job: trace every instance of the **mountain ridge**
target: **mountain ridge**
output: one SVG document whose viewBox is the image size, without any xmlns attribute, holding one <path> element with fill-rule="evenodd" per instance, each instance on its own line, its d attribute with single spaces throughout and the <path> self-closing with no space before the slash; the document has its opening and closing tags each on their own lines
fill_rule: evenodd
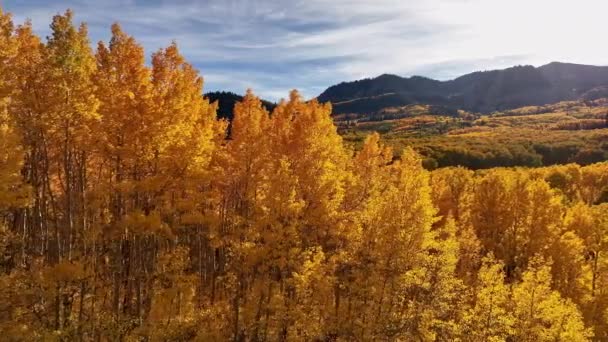
<svg viewBox="0 0 608 342">
<path fill-rule="evenodd" d="M 441 81 L 422 76 L 403 77 L 392 74 L 383 74 L 378 77 L 340 83 L 329 87 L 317 97 L 320 102 L 332 102 L 335 114 L 352 113 L 367 113 L 376 112 L 384 108 L 418 103 L 444 106 L 454 109 L 460 109 L 482 113 L 511 109 L 531 105 L 542 105 L 561 101 L 599 98 L 608 96 L 608 66 L 598 66 L 559 62 L 552 62 L 541 66 L 519 65 L 504 69 L 477 71 L 457 77 L 451 80 Z"/>
</svg>

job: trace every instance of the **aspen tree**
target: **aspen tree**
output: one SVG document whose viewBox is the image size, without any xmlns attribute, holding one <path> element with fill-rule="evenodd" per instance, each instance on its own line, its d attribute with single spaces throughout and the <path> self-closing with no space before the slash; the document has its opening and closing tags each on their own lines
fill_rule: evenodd
<svg viewBox="0 0 608 342">
<path fill-rule="evenodd" d="M 594 327 L 595 337 L 599 339 L 608 337 L 608 322 L 606 312 L 608 305 L 608 238 L 608 205 L 588 206 L 582 203 L 578 203 L 569 210 L 565 218 L 565 225 L 579 236 L 583 242 L 587 273 L 586 273 L 584 290 L 576 300 L 582 308 L 585 319 L 588 324 Z"/>
<path fill-rule="evenodd" d="M 495 260 L 493 256 L 489 255 L 484 258 L 478 274 L 477 282 L 473 288 L 473 304 L 466 314 L 464 318 L 462 330 L 463 334 L 463 340 L 468 341 L 505 341 L 513 332 L 514 317 L 510 311 L 509 304 L 510 293 L 508 287 L 505 283 L 505 276 L 503 271 L 504 265 L 500 262 Z"/>
<path fill-rule="evenodd" d="M 582 316 L 577 307 L 572 301 L 562 298 L 559 293 L 551 289 L 551 275 L 550 266 L 545 264 L 541 258 L 534 258 L 531 262 L 529 267 L 522 276 L 522 282 L 516 285 L 513 290 L 513 314 L 515 319 L 513 327 L 513 339 L 524 341 L 588 341 L 593 335 L 592 330 L 585 327 Z"/>
</svg>

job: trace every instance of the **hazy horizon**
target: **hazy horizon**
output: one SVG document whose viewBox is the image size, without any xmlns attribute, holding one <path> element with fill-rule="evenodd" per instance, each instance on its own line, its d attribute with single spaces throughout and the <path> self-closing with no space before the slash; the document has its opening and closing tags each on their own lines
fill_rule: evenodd
<svg viewBox="0 0 608 342">
<path fill-rule="evenodd" d="M 516 65 L 541 65 L 554 61 L 598 65 L 605 65 L 608 58 L 608 49 L 601 44 L 603 22 L 601 16 L 608 8 L 608 4 L 593 0 L 577 3 L 542 0 L 531 3 L 519 0 L 509 2 L 473 0 L 433 0 L 416 3 L 388 0 L 374 2 L 337 0 L 328 3 L 319 0 L 290 2 L 238 0 L 230 1 L 149 1 L 127 0 L 93 1 L 85 0 L 62 0 L 49 3 L 39 0 L 12 1 L 4 0 L 0 4 L 5 10 L 12 12 L 18 24 L 30 17 L 37 33 L 46 37 L 51 16 L 70 8 L 75 11 L 75 20 L 88 23 L 92 45 L 109 38 L 111 23 L 118 22 L 145 47 L 147 55 L 175 40 L 188 60 L 198 68 L 205 79 L 205 91 L 225 90 L 243 94 L 246 88 L 251 88 L 262 97 L 275 101 L 287 95 L 289 89 L 297 88 L 307 97 L 314 97 L 333 84 L 390 73 L 405 76 L 419 75 L 440 80 L 448 80 L 469 72 L 504 68 Z"/>
</svg>

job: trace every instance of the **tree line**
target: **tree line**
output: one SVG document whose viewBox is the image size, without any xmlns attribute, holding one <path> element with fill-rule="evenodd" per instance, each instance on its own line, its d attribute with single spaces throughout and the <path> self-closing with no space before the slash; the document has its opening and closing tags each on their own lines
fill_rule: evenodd
<svg viewBox="0 0 608 342">
<path fill-rule="evenodd" d="M 10 15 L 0 12 L 0 328 L 3 339 L 14 341 L 50 340 L 205 341 L 331 341 L 342 340 L 579 341 L 608 339 L 608 209 L 605 196 L 608 185 L 608 163 L 580 166 L 575 164 L 536 169 L 494 169 L 475 172 L 462 168 L 423 169 L 421 157 L 408 147 L 397 160 L 376 134 L 369 135 L 359 151 L 347 150 L 331 119 L 331 105 L 303 99 L 295 90 L 270 113 L 250 90 L 235 106 L 229 135 L 226 121 L 216 119 L 217 105 L 202 96 L 203 79 L 172 44 L 154 53 L 147 67 L 143 48 L 115 23 L 110 41 L 92 50 L 85 25 L 75 26 L 71 10 L 52 18 L 51 34 L 44 42 L 34 34 L 29 23 L 14 25 Z"/>
</svg>

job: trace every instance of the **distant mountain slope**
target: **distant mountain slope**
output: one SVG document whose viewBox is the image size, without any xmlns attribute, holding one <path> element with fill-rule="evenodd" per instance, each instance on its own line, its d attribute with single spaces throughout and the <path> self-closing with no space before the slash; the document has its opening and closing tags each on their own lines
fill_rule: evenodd
<svg viewBox="0 0 608 342">
<path fill-rule="evenodd" d="M 554 62 L 540 67 L 526 66 L 517 66 L 505 69 L 470 73 L 449 81 L 439 81 L 417 76 L 407 78 L 385 74 L 375 78 L 341 83 L 330 87 L 317 97 L 320 102 L 332 102 L 335 113 L 366 113 L 375 112 L 387 107 L 418 103 L 441 105 L 452 108 L 484 113 L 532 105 L 542 105 L 562 101 L 582 99 L 592 99 L 608 96 L 608 67 Z"/>
<path fill-rule="evenodd" d="M 232 120 L 234 104 L 243 100 L 243 96 L 231 92 L 219 91 L 206 93 L 204 96 L 212 102 L 218 101 L 219 107 L 217 113 L 217 117 Z M 268 111 L 272 111 L 277 105 L 267 100 L 262 100 L 262 104 Z"/>
</svg>

